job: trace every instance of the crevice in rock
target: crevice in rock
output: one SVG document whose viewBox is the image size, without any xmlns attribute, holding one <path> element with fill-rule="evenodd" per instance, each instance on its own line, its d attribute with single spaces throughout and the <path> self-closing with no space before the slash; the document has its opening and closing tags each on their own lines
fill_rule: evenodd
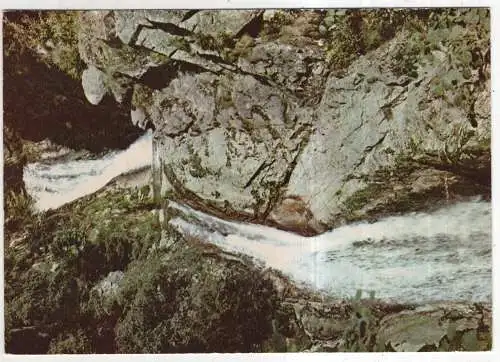
<svg viewBox="0 0 500 362">
<path fill-rule="evenodd" d="M 362 127 L 364 123 L 363 121 L 364 111 L 362 111 L 362 113 L 360 117 L 361 121 L 359 125 L 347 135 L 344 138 L 340 145 L 340 147 L 343 147 L 345 144 L 346 140 L 347 140 Z"/>
<path fill-rule="evenodd" d="M 172 35 L 183 36 L 188 36 L 192 35 L 192 32 L 184 28 L 182 28 L 174 24 L 170 23 L 164 23 L 155 21 L 148 19 L 146 20 L 153 26 L 149 28 L 151 28 L 158 29 L 163 31 Z"/>
<path fill-rule="evenodd" d="M 275 161 L 275 160 L 270 161 L 272 162 L 268 162 L 264 161 L 257 169 L 247 182 L 244 187 L 245 189 L 249 187 L 258 175 L 262 173 L 262 171 L 263 171 L 271 166 Z"/>
<path fill-rule="evenodd" d="M 309 141 L 310 135 L 311 134 L 310 130 L 305 130 L 306 133 L 299 144 L 299 149 L 293 159 L 288 166 L 282 179 L 275 187 L 269 198 L 268 202 L 264 211 L 262 215 L 262 219 L 266 220 L 273 209 L 276 205 L 279 200 L 283 197 L 292 174 L 297 164 L 300 157 Z"/>
<path fill-rule="evenodd" d="M 482 155 L 469 161 L 471 165 L 463 164 L 457 165 L 447 164 L 429 159 L 419 160 L 417 162 L 422 165 L 428 166 L 441 171 L 447 171 L 470 180 L 474 183 L 491 190 L 491 167 L 490 154 L 486 155 Z M 480 166 L 484 167 L 477 167 Z"/>
<path fill-rule="evenodd" d="M 139 24 L 134 32 L 131 37 L 127 45 L 133 46 L 136 45 L 138 38 L 143 28 L 154 29 L 154 28 L 155 27 L 142 24 Z"/>
<path fill-rule="evenodd" d="M 395 107 L 400 104 L 407 98 L 407 94 L 408 94 L 406 89 L 401 89 L 398 95 L 394 97 L 386 103 L 379 108 L 383 109 L 387 107 Z"/>
<path fill-rule="evenodd" d="M 196 64 L 180 60 L 176 60 L 175 59 L 174 64 L 177 68 L 177 72 L 181 72 L 182 71 L 192 73 L 200 73 L 207 72 L 215 74 L 219 74 L 215 72 L 209 69 L 208 69 Z"/>
<path fill-rule="evenodd" d="M 308 126 L 311 126 L 307 124 L 302 124 L 297 130 L 293 132 L 289 138 L 291 140 L 295 139 L 299 135 L 305 131 Z M 299 145 L 300 147 L 300 144 Z"/>
<path fill-rule="evenodd" d="M 181 21 L 181 23 L 187 20 L 193 16 L 200 11 L 200 10 L 195 9 L 197 10 L 188 10 L 186 14 L 184 16 Z"/>
<path fill-rule="evenodd" d="M 171 64 L 166 64 L 155 67 L 149 68 L 142 76 L 138 81 L 152 89 L 160 90 L 168 86 L 173 79 L 175 78 L 176 74 Z"/>
<path fill-rule="evenodd" d="M 263 28 L 264 22 L 263 15 L 264 11 L 259 11 L 261 12 L 257 15 L 249 22 L 236 34 L 235 34 L 234 38 L 239 38 L 245 34 L 246 34 L 256 39 Z"/>
<path fill-rule="evenodd" d="M 365 152 L 369 152 L 373 150 L 376 146 L 380 145 L 385 139 L 388 133 L 388 131 L 386 131 L 382 136 L 375 144 L 366 146 L 365 151 Z"/>
<path fill-rule="evenodd" d="M 363 155 L 359 161 L 353 166 L 353 169 L 357 169 L 359 167 L 364 163 L 369 152 L 370 152 L 377 146 L 381 144 L 384 140 L 388 133 L 388 131 L 386 131 L 378 141 L 372 145 L 370 145 L 366 146 L 363 152 Z"/>
<path fill-rule="evenodd" d="M 194 124 L 194 120 L 193 120 L 186 124 L 186 125 L 183 129 L 178 131 L 179 132 L 170 132 L 172 133 L 167 132 L 163 133 L 166 135 L 173 138 L 184 134 L 188 133 Z"/>
</svg>

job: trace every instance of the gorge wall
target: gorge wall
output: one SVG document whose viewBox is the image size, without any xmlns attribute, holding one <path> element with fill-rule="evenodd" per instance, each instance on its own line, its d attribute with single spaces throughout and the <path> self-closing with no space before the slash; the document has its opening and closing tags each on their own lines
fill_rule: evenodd
<svg viewBox="0 0 500 362">
<path fill-rule="evenodd" d="M 216 215 L 272 225 L 304 234 L 315 234 L 349 221 L 372 218 L 387 214 L 426 208 L 464 196 L 490 194 L 490 112 L 489 17 L 485 9 L 434 11 L 291 11 L 261 10 L 233 11 L 91 11 L 80 13 L 79 52 L 87 67 L 82 76 L 83 89 L 90 103 L 98 105 L 107 94 L 129 109 L 131 122 L 142 127 L 154 126 L 154 175 L 157 194 L 176 199 Z"/>
</svg>

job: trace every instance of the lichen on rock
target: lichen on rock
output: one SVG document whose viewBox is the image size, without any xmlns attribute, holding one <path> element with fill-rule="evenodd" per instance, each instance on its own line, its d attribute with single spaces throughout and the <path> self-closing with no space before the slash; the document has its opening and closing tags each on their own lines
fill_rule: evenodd
<svg viewBox="0 0 500 362">
<path fill-rule="evenodd" d="M 235 212 L 247 213 L 251 210 L 256 221 L 291 229 L 290 222 L 280 223 L 276 216 L 283 208 L 279 201 L 298 196 L 307 201 L 311 224 L 317 232 L 350 219 L 383 216 L 385 207 L 392 211 L 402 210 L 427 193 L 436 193 L 437 179 L 423 187 L 424 177 L 412 177 L 419 192 L 400 192 L 393 198 L 386 198 L 387 189 L 400 187 L 389 178 L 380 181 L 380 169 L 395 172 L 404 158 L 417 172 L 448 172 L 447 179 L 461 185 L 468 183 L 480 194 L 490 193 L 483 187 L 488 180 L 471 179 L 470 164 L 479 163 L 486 178 L 489 163 L 485 146 L 489 141 L 488 84 L 489 72 L 485 50 L 481 49 L 480 61 L 469 57 L 475 46 L 485 46 L 488 29 L 477 19 L 475 10 L 455 13 L 443 11 L 433 15 L 429 12 L 351 11 L 327 13 L 320 11 L 270 11 L 124 12 L 116 11 L 94 21 L 93 26 L 113 16 L 115 27 L 96 37 L 83 29 L 81 45 L 86 50 L 86 62 L 112 71 L 116 80 L 121 73 L 134 77 L 133 105 L 143 110 L 134 110 L 134 119 L 151 120 L 163 141 L 161 147 L 167 158 L 158 157 L 174 171 L 179 182 L 206 204 L 217 205 L 228 203 Z M 348 40 L 337 36 L 341 28 L 352 32 L 358 25 L 360 34 L 338 56 L 346 56 L 349 49 L 362 52 L 345 63 L 345 72 L 331 71 L 330 42 Z M 369 200 L 355 203 L 352 198 L 377 182 L 385 183 L 384 192 L 369 192 Z M 455 25 L 451 35 L 445 32 L 447 26 L 437 20 L 461 18 L 471 26 Z M 98 39 L 110 39 L 115 32 L 123 45 L 113 47 Z M 426 40 L 420 36 L 431 23 L 442 30 L 431 29 L 432 37 Z M 137 102 L 139 87 L 151 88 L 144 101 Z M 394 29 L 388 33 L 382 19 L 394 21 Z M 100 43 L 100 52 L 90 43 L 95 37 Z M 402 40 L 410 33 L 415 35 L 406 46 Z M 154 71 L 156 82 L 150 83 L 148 73 Z M 131 64 L 133 72 L 116 64 Z M 435 93 L 438 86 L 447 88 L 445 93 Z M 157 63 L 150 61 L 159 53 L 163 54 Z M 368 201 L 382 207 L 365 208 Z M 346 203 L 354 214 L 345 216 Z M 191 157 L 189 147 L 196 149 L 197 157 Z M 454 196 L 465 188 L 456 186 Z M 291 228 L 299 231 L 302 227 L 297 224 Z M 355 22 L 371 19 L 362 25 Z M 450 56 L 452 63 L 443 61 Z"/>
</svg>

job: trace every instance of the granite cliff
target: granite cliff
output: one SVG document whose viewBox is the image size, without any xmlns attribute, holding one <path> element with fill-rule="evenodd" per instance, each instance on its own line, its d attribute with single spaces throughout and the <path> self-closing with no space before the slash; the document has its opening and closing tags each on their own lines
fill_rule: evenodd
<svg viewBox="0 0 500 362">
<path fill-rule="evenodd" d="M 424 209 L 464 196 L 490 193 L 490 162 L 489 29 L 480 9 L 453 12 L 397 11 L 284 11 L 266 10 L 230 11 L 103 11 L 81 13 L 78 50 L 87 67 L 83 74 L 82 83 L 87 99 L 97 105 L 106 94 L 114 95 L 116 102 L 129 106 L 131 122 L 144 127 L 149 124 L 155 128 L 154 161 L 155 185 L 159 195 L 173 198 L 218 215 L 272 225 L 304 234 L 315 234 L 348 221 L 373 218 L 397 212 Z"/>
</svg>

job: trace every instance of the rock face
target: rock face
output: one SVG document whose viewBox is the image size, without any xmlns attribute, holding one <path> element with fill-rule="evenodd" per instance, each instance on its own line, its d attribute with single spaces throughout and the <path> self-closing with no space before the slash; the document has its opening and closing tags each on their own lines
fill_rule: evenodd
<svg viewBox="0 0 500 362">
<path fill-rule="evenodd" d="M 36 142 L 48 139 L 58 144 L 76 149 L 85 149 L 96 153 L 115 148 L 126 148 L 143 133 L 129 121 L 129 108 L 116 103 L 112 97 L 105 95 L 103 85 L 107 78 L 95 68 L 86 71 L 83 77 L 84 88 L 80 87 L 80 79 L 76 79 L 56 65 L 64 63 L 62 58 L 55 62 L 61 49 L 50 38 L 45 45 L 42 38 L 50 33 L 70 32 L 65 28 L 54 30 L 55 25 L 62 27 L 60 19 L 53 24 L 44 26 L 47 34 L 29 34 L 47 15 L 61 12 L 45 12 L 40 14 L 33 12 L 6 12 L 4 18 L 4 87 L 4 122 L 22 139 Z M 72 46 L 75 53 L 78 54 L 77 44 L 71 41 L 68 47 Z M 33 45 L 35 36 L 40 44 Z M 98 102 L 100 107 L 93 106 Z"/>
<path fill-rule="evenodd" d="M 126 11 L 86 12 L 82 14 L 79 50 L 89 69 L 97 69 L 106 76 L 106 91 L 122 103 L 124 94 L 132 93 L 130 108 L 132 121 L 139 125 L 153 124 L 155 129 L 154 162 L 155 188 L 162 197 L 172 197 L 218 215 L 269 224 L 307 234 L 315 234 L 347 221 L 428 207 L 442 200 L 452 200 L 457 197 L 490 193 L 490 137 L 489 44 L 477 12 L 465 11 L 460 21 L 444 29 L 428 28 L 429 40 L 416 30 L 410 33 L 405 27 L 375 49 L 360 56 L 342 73 L 332 71 L 332 54 L 331 17 L 323 11 Z"/>
</svg>

